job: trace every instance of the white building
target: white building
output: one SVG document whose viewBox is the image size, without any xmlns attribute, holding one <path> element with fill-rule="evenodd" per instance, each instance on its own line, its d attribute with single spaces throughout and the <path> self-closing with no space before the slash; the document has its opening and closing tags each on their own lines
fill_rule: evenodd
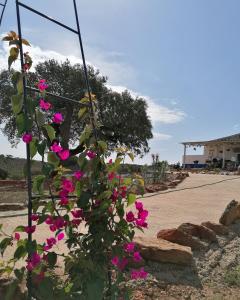
<svg viewBox="0 0 240 300">
<path fill-rule="evenodd" d="M 213 140 L 205 141 L 185 142 L 181 143 L 184 145 L 184 151 L 183 158 L 182 162 L 184 167 L 204 167 L 210 163 L 219 162 L 224 169 L 228 163 L 237 166 L 240 164 L 240 134 L 236 134 L 229 136 Z M 187 155 L 187 149 L 191 147 L 195 149 L 198 147 L 204 147 L 202 155 Z"/>
</svg>

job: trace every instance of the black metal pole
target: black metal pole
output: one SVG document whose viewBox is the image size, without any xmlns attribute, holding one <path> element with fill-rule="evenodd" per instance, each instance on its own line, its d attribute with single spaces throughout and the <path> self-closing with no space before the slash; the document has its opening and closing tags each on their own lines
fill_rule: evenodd
<svg viewBox="0 0 240 300">
<path fill-rule="evenodd" d="M 27 122 L 28 118 L 27 97 L 26 83 L 26 79 L 24 69 L 24 60 L 22 42 L 21 21 L 20 16 L 19 5 L 18 0 L 16 0 L 17 23 L 18 28 L 19 42 L 20 55 L 21 65 L 21 70 L 23 77 L 23 98 L 25 119 Z M 27 174 L 28 194 L 28 227 L 32 226 L 32 187 L 31 164 L 30 149 L 30 145 L 26 143 L 27 170 Z M 32 299 L 32 275 L 31 271 L 28 271 L 27 279 L 27 283 L 28 295 L 27 299 L 30 300 Z M 32 243 L 32 234 L 28 232 L 28 242 Z M 28 253 L 28 258 L 30 258 L 30 253 Z"/>
<path fill-rule="evenodd" d="M 80 28 L 78 16 L 78 13 L 76 4 L 76 0 L 73 0 L 75 15 L 77 27 L 79 42 L 80 47 L 81 51 L 82 58 L 84 71 L 85 77 L 85 81 L 87 89 L 89 99 L 90 103 L 91 116 L 91 120 L 93 128 L 96 141 L 97 141 L 97 135 L 95 126 L 94 113 L 93 101 L 92 100 L 90 86 L 89 82 L 88 75 L 87 67 L 85 57 L 82 40 Z"/>
<path fill-rule="evenodd" d="M 3 5 L 3 7 L 0 18 L 0 26 L 1 26 L 4 12 L 6 7 L 7 1 L 8 0 L 6 0 L 4 4 L 1 4 L 2 7 Z"/>
</svg>

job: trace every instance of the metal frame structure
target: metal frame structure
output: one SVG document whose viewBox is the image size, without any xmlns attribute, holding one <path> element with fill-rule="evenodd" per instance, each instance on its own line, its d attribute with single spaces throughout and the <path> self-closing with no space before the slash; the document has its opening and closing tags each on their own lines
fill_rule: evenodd
<svg viewBox="0 0 240 300">
<path fill-rule="evenodd" d="M 2 9 L 0 17 L 0 25 L 1 27 L 3 17 L 7 3 L 7 0 L 4 1 L 6 2 L 2 3 L 0 1 L 0 6 Z"/>
<path fill-rule="evenodd" d="M 85 78 L 85 82 L 89 101 L 91 122 L 93 127 L 94 134 L 97 141 L 97 136 L 94 119 L 94 110 L 91 92 L 88 76 L 87 68 L 83 46 L 79 22 L 76 0 L 73 0 L 74 13 L 75 15 L 77 29 L 72 28 L 36 10 L 31 7 L 24 4 L 20 1 L 16 0 L 16 6 L 17 22 L 18 32 L 20 44 L 20 51 L 21 71 L 23 75 L 23 86 L 24 110 L 25 118 L 28 119 L 27 95 L 27 91 L 38 91 L 35 89 L 27 86 L 24 70 L 24 56 L 22 44 L 22 32 L 21 21 L 20 8 L 25 9 L 41 17 L 46 19 L 67 30 L 77 35 L 78 37 L 79 43 L 82 59 Z M 26 144 L 27 170 L 28 197 L 28 226 L 32 226 L 32 202 L 33 198 L 32 191 L 32 182 L 31 165 L 30 148 L 29 144 Z M 32 275 L 31 271 L 28 271 L 27 282 L 28 296 L 28 300 L 32 300 Z M 56 95 L 50 93 L 46 93 L 49 95 L 60 98 L 59 99 L 72 102 L 82 106 L 87 106 L 79 102 L 79 101 Z M 28 235 L 28 241 L 32 242 L 32 235 L 30 232 Z M 4 10 L 6 5 L 7 0 L 5 1 Z M 30 256 L 30 253 L 27 255 Z"/>
</svg>

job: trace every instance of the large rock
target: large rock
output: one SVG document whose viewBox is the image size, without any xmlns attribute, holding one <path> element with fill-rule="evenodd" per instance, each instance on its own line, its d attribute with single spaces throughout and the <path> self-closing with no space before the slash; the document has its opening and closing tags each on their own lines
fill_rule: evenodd
<svg viewBox="0 0 240 300">
<path fill-rule="evenodd" d="M 218 235 L 227 235 L 229 232 L 228 228 L 225 226 L 221 224 L 216 223 L 208 221 L 206 222 L 204 222 L 200 224 L 212 230 Z"/>
<path fill-rule="evenodd" d="M 168 229 L 160 230 L 157 235 L 157 238 L 159 238 L 175 243 L 186 246 L 190 247 L 195 250 L 198 249 L 203 248 L 204 245 L 197 239 L 193 237 L 193 236 L 182 231 L 178 229 L 174 228 L 172 229 Z"/>
<path fill-rule="evenodd" d="M 142 237 L 136 237 L 134 240 L 142 256 L 146 260 L 156 261 L 158 262 L 171 263 L 187 265 L 191 264 L 193 258 L 191 248 L 167 241 L 163 239 L 152 238 Z"/>
<path fill-rule="evenodd" d="M 204 226 L 190 223 L 183 223 L 177 228 L 181 231 L 185 233 L 190 235 L 195 236 L 201 239 L 210 241 L 212 242 L 217 241 L 216 235 L 214 231 Z"/>
<path fill-rule="evenodd" d="M 231 224 L 235 221 L 240 218 L 240 204 L 236 200 L 232 200 L 227 206 L 219 220 L 220 223 L 227 226 Z"/>
</svg>

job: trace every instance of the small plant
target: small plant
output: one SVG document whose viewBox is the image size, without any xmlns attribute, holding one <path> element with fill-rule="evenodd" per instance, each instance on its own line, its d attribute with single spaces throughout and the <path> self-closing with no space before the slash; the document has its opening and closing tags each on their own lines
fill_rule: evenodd
<svg viewBox="0 0 240 300">
<path fill-rule="evenodd" d="M 236 266 L 238 267 L 234 267 L 233 269 L 229 270 L 225 273 L 224 280 L 228 285 L 232 286 L 236 286 L 240 287 L 240 266 Z"/>
</svg>

